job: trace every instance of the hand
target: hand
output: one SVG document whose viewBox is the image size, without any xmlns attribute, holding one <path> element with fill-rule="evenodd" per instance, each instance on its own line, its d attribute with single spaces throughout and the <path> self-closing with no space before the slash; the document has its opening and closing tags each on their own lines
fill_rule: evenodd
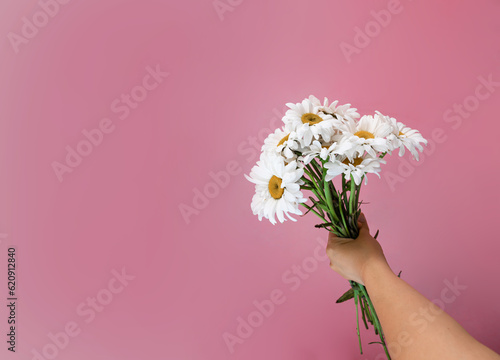
<svg viewBox="0 0 500 360">
<path fill-rule="evenodd" d="M 370 235 L 369 230 L 369 226 L 363 213 L 361 213 L 358 219 L 359 234 L 357 239 L 340 238 L 330 232 L 326 252 L 330 260 L 330 265 L 332 269 L 348 280 L 353 280 L 364 285 L 364 276 L 367 268 L 372 264 L 389 267 L 386 260 L 381 247 L 377 240 Z"/>
</svg>

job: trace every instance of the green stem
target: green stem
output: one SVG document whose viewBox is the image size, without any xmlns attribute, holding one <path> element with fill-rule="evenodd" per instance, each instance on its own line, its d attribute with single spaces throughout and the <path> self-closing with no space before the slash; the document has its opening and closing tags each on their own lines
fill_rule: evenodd
<svg viewBox="0 0 500 360">
<path fill-rule="evenodd" d="M 317 159 L 313 159 L 310 164 L 311 164 L 311 166 L 315 171 L 319 179 L 323 177 L 322 165 L 321 167 L 316 160 Z"/>
<path fill-rule="evenodd" d="M 392 360 L 391 359 L 390 355 L 386 346 L 385 339 L 381 325 L 372 302 L 364 285 L 358 284 L 360 289 L 364 296 L 369 306 L 373 321 L 375 330 L 378 330 L 379 335 L 385 352 L 388 359 L 388 360 Z"/>
<path fill-rule="evenodd" d="M 354 292 L 354 297 L 356 309 L 356 328 L 358 339 L 360 349 L 360 353 L 363 354 L 362 347 L 360 332 L 359 327 L 359 322 L 358 303 L 358 299 L 359 293 L 357 289 L 355 288 L 353 288 Z"/>
<path fill-rule="evenodd" d="M 312 211 L 314 213 L 321 219 L 326 223 L 328 223 L 328 221 L 321 215 L 315 210 L 314 209 L 313 207 L 308 205 L 304 203 L 300 204 L 310 211 Z"/>
<path fill-rule="evenodd" d="M 331 212 L 333 213 L 333 203 L 331 197 L 330 188 L 327 181 L 325 179 L 323 183 L 324 187 L 324 192 L 326 199 L 327 205 Z"/>
<path fill-rule="evenodd" d="M 307 166 L 303 169 L 304 171 L 309 177 L 308 181 L 312 183 L 316 183 L 317 181 L 316 182 L 316 177 L 312 174 L 308 166 Z"/>
<path fill-rule="evenodd" d="M 313 202 L 312 206 L 303 203 L 302 205 L 321 219 L 328 226 L 328 230 L 343 238 L 356 238 L 352 235 L 357 235 L 358 231 L 356 221 L 359 215 L 360 209 L 359 198 L 361 185 L 356 185 L 352 176 L 350 182 L 348 190 L 346 180 L 342 175 L 342 188 L 340 192 L 336 190 L 333 182 L 325 180 L 327 171 L 322 160 L 320 165 L 318 158 L 314 160 L 304 168 L 304 172 L 309 178 L 303 177 L 305 184 L 303 188 L 311 191 L 316 196 L 317 201 L 310 197 Z M 361 311 L 361 317 L 366 328 L 368 329 L 368 323 L 372 324 L 376 334 L 378 334 L 388 360 L 391 360 L 385 341 L 381 325 L 372 302 L 365 287 L 358 283 L 351 281 L 350 283 L 354 293 L 354 300 L 356 308 L 356 330 L 361 354 L 363 354 L 360 330 L 359 317 L 359 311 Z M 349 197 L 346 195 L 349 190 Z"/>
<path fill-rule="evenodd" d="M 320 186 L 319 187 L 319 182 L 317 181 L 315 176 L 312 174 L 311 170 L 307 168 L 307 165 L 305 169 L 304 167 L 304 172 L 311 178 L 309 179 L 303 177 L 304 180 L 313 185 L 316 189 L 315 195 L 319 198 L 317 199 L 325 202 L 324 195 Z"/>
<path fill-rule="evenodd" d="M 361 294 L 359 298 L 360 302 L 360 306 L 362 315 L 362 319 L 364 323 L 366 329 L 368 330 L 369 328 L 366 320 L 365 314 L 366 312 L 366 306 L 364 300 L 364 298 Z M 369 315 L 367 314 L 366 314 L 367 317 Z"/>
<path fill-rule="evenodd" d="M 311 164 L 309 164 L 304 167 L 304 171 L 308 173 L 308 175 L 312 178 L 317 182 L 321 182 L 321 176 L 319 176 L 313 168 Z"/>
<path fill-rule="evenodd" d="M 361 188 L 361 182 L 360 185 L 356 187 L 356 209 L 360 208 L 359 207 L 359 196 Z M 363 180 L 363 176 L 361 180 L 361 181 Z"/>
<path fill-rule="evenodd" d="M 353 176 L 351 175 L 350 186 L 349 205 L 349 214 L 352 215 L 353 215 L 354 211 L 353 206 L 354 208 L 354 201 L 356 197 L 356 187 Z"/>
<path fill-rule="evenodd" d="M 348 238 L 352 238 L 349 227 L 347 225 L 344 214 L 344 210 L 343 208 L 344 206 L 342 200 L 340 203 L 341 208 L 339 210 L 341 217 L 342 222 L 344 226 L 344 228 Z"/>
</svg>

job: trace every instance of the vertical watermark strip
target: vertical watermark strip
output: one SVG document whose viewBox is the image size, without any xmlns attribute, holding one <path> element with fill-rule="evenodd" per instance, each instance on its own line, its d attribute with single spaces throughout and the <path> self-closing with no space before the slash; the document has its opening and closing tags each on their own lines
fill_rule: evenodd
<svg viewBox="0 0 500 360">
<path fill-rule="evenodd" d="M 18 271 L 17 254 L 17 249 L 13 246 L 9 246 L 7 250 L 7 297 L 6 299 L 8 311 L 8 316 L 7 321 L 8 327 L 7 342 L 8 346 L 7 351 L 16 352 L 18 329 L 17 331 L 18 315 L 18 310 L 17 275 Z"/>
</svg>

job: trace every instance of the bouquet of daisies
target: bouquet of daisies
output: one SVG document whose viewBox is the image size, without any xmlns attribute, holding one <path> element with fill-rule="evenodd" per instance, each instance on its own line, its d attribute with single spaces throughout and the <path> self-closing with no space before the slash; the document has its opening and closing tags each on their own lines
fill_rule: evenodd
<svg viewBox="0 0 500 360">
<path fill-rule="evenodd" d="M 287 103 L 288 110 L 283 118 L 284 126 L 268 136 L 263 145 L 260 159 L 246 178 L 255 184 L 255 192 L 251 204 L 252 210 L 260 219 L 267 218 L 272 224 L 276 224 L 276 219 L 281 223 L 288 219 L 296 221 L 292 215 L 303 215 L 300 206 L 305 207 L 305 213 L 312 212 L 323 221 L 315 226 L 332 232 L 339 237 L 356 239 L 358 235 L 357 220 L 361 212 L 359 196 L 363 178 L 367 182 L 367 173 L 379 174 L 386 155 L 398 150 L 399 156 L 403 156 L 406 148 L 416 160 L 426 141 L 417 130 L 410 128 L 393 118 L 377 112 L 373 115 L 360 116 L 356 108 L 352 108 L 350 104 L 338 105 L 338 100 L 330 103 L 326 97 L 323 102 L 311 95 L 300 103 Z M 351 289 L 342 296 L 337 302 L 354 298 L 357 316 L 357 333 L 359 338 L 359 318 L 358 305 L 366 329 L 370 323 L 378 335 L 388 358 L 390 359 L 378 317 L 365 287 L 351 280 Z M 306 198 L 303 191 L 309 191 L 311 195 Z M 332 181 L 337 178 L 337 185 Z"/>
</svg>

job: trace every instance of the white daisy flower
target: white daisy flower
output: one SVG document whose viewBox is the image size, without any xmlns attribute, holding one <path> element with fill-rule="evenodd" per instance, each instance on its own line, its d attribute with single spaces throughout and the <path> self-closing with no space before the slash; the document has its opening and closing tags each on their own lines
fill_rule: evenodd
<svg viewBox="0 0 500 360">
<path fill-rule="evenodd" d="M 300 151 L 300 145 L 297 134 L 294 132 L 286 132 L 282 129 L 278 128 L 266 138 L 262 147 L 262 152 L 269 152 L 281 155 L 289 162 L 297 158 L 296 151 Z"/>
<path fill-rule="evenodd" d="M 405 152 L 405 147 L 409 150 L 414 158 L 418 161 L 419 159 L 419 154 L 417 149 L 421 152 L 423 151 L 423 147 L 420 143 L 427 145 L 428 141 L 424 138 L 418 130 L 408 127 L 394 118 L 386 116 L 391 125 L 393 129 L 391 133 L 388 137 L 388 141 L 392 144 L 392 150 L 399 148 L 399 156 L 403 156 Z M 378 112 L 381 116 L 385 116 Z"/>
<path fill-rule="evenodd" d="M 360 185 L 363 178 L 367 173 L 374 173 L 380 177 L 379 173 L 381 170 L 381 165 L 386 163 L 383 159 L 367 155 L 363 157 L 357 157 L 351 161 L 346 157 L 341 161 L 342 157 L 337 156 L 329 159 L 331 160 L 324 165 L 328 169 L 325 177 L 326 181 L 330 181 L 337 176 L 343 174 L 346 180 L 350 180 L 352 175 L 356 185 Z M 365 184 L 367 183 L 367 179 L 365 176 Z"/>
<path fill-rule="evenodd" d="M 334 135 L 331 141 L 327 143 L 314 140 L 310 147 L 302 153 L 303 157 L 303 161 L 305 165 L 309 164 L 315 157 L 318 157 L 325 161 L 332 155 L 345 155 L 351 153 L 352 145 L 350 142 L 346 141 L 344 136 L 340 135 Z"/>
<path fill-rule="evenodd" d="M 358 122 L 350 120 L 345 122 L 342 128 L 343 133 L 353 145 L 353 156 L 362 156 L 365 152 L 369 154 L 373 157 L 377 157 L 377 153 L 383 153 L 391 150 L 391 144 L 386 137 L 392 133 L 393 129 L 389 121 L 383 116 L 376 114 L 374 116 L 368 115 L 363 116 Z"/>
<path fill-rule="evenodd" d="M 335 130 L 338 126 L 338 120 L 334 119 L 332 115 L 323 113 L 316 108 L 309 99 L 305 99 L 300 103 L 295 104 L 291 103 L 285 104 L 290 108 L 282 119 L 285 124 L 285 130 L 291 132 L 293 131 L 297 133 L 303 147 L 308 146 L 312 143 L 313 138 L 317 140 L 321 137 L 325 141 L 330 141 L 332 136 L 335 134 Z"/>
<path fill-rule="evenodd" d="M 335 115 L 339 120 L 354 120 L 359 119 L 360 115 L 355 108 L 351 108 L 351 104 L 338 105 L 338 100 L 333 101 L 331 104 L 328 104 L 328 100 L 325 96 L 323 104 L 321 104 L 320 100 L 314 96 L 310 94 L 309 99 L 315 107 L 319 110 L 329 114 Z"/>
<path fill-rule="evenodd" d="M 300 190 L 302 183 L 303 169 L 297 166 L 296 160 L 285 165 L 285 158 L 269 153 L 262 153 L 260 159 L 252 169 L 249 176 L 245 175 L 248 180 L 256 185 L 256 192 L 252 200 L 251 207 L 254 215 L 258 215 L 260 221 L 263 217 L 269 219 L 272 224 L 276 224 L 275 215 L 282 224 L 286 220 L 285 215 L 292 221 L 297 221 L 289 215 L 292 214 L 300 215 L 303 213 L 299 209 L 299 204 L 307 201 Z"/>
</svg>

